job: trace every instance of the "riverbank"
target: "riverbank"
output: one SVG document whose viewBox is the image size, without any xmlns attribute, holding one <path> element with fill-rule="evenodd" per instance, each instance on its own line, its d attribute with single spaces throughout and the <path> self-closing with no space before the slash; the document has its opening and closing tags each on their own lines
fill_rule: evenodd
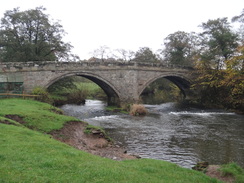
<svg viewBox="0 0 244 183">
<path fill-rule="evenodd" d="M 90 131 L 89 134 L 85 133 L 86 128 L 87 124 L 79 122 L 74 121 L 73 123 L 72 121 L 65 124 L 62 129 L 53 131 L 50 133 L 53 137 L 55 139 L 65 143 L 80 150 L 86 151 L 86 152 L 103 157 L 108 158 L 115 160 L 136 159 L 137 157 L 132 155 L 128 155 L 123 147 L 116 145 L 105 137 L 104 133 L 103 133 L 99 130 L 95 129 Z"/>
<path fill-rule="evenodd" d="M 208 177 L 202 173 L 188 169 L 182 168 L 174 164 L 163 161 L 147 159 L 138 159 L 122 161 L 115 161 L 108 159 L 109 158 L 118 160 L 127 159 L 127 155 L 122 152 L 126 157 L 120 157 L 116 154 L 112 154 L 108 155 L 107 152 L 112 151 L 114 147 L 104 140 L 103 136 L 100 132 L 95 130 L 90 134 L 86 134 L 84 131 L 85 124 L 72 117 L 62 115 L 60 110 L 47 104 L 29 100 L 11 99 L 0 100 L 0 142 L 0 158 L 1 162 L 0 167 L 0 182 L 81 182 L 162 182 L 218 182 Z M 106 154 L 103 157 L 109 157 L 102 158 L 83 151 L 84 148 L 91 152 L 100 152 L 96 155 Z M 82 150 L 78 150 L 70 146 L 71 144 L 82 146 Z M 108 148 L 105 153 L 100 150 L 104 148 Z M 57 139 L 68 144 L 62 143 L 54 139 Z"/>
</svg>

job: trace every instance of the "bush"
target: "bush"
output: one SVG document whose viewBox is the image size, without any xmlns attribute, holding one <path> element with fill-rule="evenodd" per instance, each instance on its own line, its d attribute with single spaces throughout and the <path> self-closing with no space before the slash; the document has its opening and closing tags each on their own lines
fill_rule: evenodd
<svg viewBox="0 0 244 183">
<path fill-rule="evenodd" d="M 146 109 L 143 105 L 139 104 L 134 104 L 131 106 L 130 113 L 131 115 L 136 116 L 146 115 L 147 114 L 147 110 Z"/>
<path fill-rule="evenodd" d="M 51 104 L 53 103 L 53 101 L 50 96 L 50 95 L 44 88 L 40 87 L 36 87 L 32 90 L 32 94 L 35 95 L 39 95 L 39 96 L 35 98 L 35 99 L 39 101 L 44 102 Z"/>
<path fill-rule="evenodd" d="M 69 94 L 67 97 L 68 98 L 68 102 L 74 104 L 81 105 L 79 104 L 84 104 L 85 102 L 86 96 L 87 98 L 87 92 L 83 90 L 79 89 L 80 90 L 75 90 L 70 93 Z"/>
<path fill-rule="evenodd" d="M 59 93 L 51 93 L 51 98 L 52 96 L 54 106 L 59 106 L 67 104 L 75 104 L 79 105 L 81 104 L 85 104 L 85 100 L 87 96 L 87 91 L 78 89 L 72 90 L 67 90 L 66 88 L 66 90 Z"/>
</svg>

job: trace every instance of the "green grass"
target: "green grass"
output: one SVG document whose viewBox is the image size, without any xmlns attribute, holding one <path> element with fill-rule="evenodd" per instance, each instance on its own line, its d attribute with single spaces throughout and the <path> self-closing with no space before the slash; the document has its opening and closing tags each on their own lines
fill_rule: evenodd
<svg viewBox="0 0 244 183">
<path fill-rule="evenodd" d="M 240 166 L 235 163 L 228 163 L 230 164 L 222 165 L 220 169 L 221 173 L 225 176 L 234 176 L 235 178 L 235 183 L 244 183 L 244 171 Z"/>
<path fill-rule="evenodd" d="M 109 111 L 114 112 L 118 112 L 126 114 L 128 114 L 130 113 L 121 107 L 115 106 L 106 106 L 106 110 Z"/>
<path fill-rule="evenodd" d="M 92 82 L 75 82 L 75 86 L 76 85 L 78 89 L 86 89 L 90 91 L 95 91 L 100 89 L 100 87 L 96 84 Z"/>
<path fill-rule="evenodd" d="M 12 124 L 18 126 L 23 126 L 21 124 L 13 120 L 6 118 L 2 116 L 0 116 L 0 121 L 6 121 L 10 124 Z"/>
<path fill-rule="evenodd" d="M 102 96 L 102 98 L 106 97 L 106 95 L 100 87 L 96 84 L 92 82 L 75 82 L 75 84 L 77 87 L 77 89 L 81 90 L 87 93 L 87 98 L 93 99 L 96 98 L 101 98 Z"/>
<path fill-rule="evenodd" d="M 0 100 L 0 116 L 4 117 L 6 115 L 17 115 L 21 117 L 23 117 L 23 119 L 26 123 L 25 126 L 44 132 L 50 132 L 50 131 L 62 128 L 65 122 L 70 121 L 79 121 L 75 118 L 63 115 L 59 115 L 53 112 L 53 110 L 60 110 L 48 104 L 39 102 L 37 101 L 31 100 L 13 99 L 15 98 L 12 99 L 4 99 Z"/>
<path fill-rule="evenodd" d="M 90 182 L 130 182 L 134 183 L 149 182 L 155 183 L 160 182 L 217 182 L 198 172 L 178 167 L 177 165 L 166 162 L 146 159 L 125 161 L 119 162 L 95 156 L 75 149 L 54 140 L 47 135 L 24 128 L 8 125 L 0 124 L 0 182 Z"/>
<path fill-rule="evenodd" d="M 208 177 L 202 173 L 193 170 L 182 168 L 174 164 L 168 162 L 148 159 L 144 159 L 121 161 L 114 161 L 109 159 L 98 157 L 71 147 L 55 140 L 49 135 L 41 133 L 44 131 L 49 131 L 52 129 L 61 128 L 65 121 L 74 120 L 72 118 L 50 112 L 52 108 L 50 105 L 34 101 L 15 99 L 0 100 L 0 120 L 4 120 L 6 114 L 15 114 L 23 116 L 34 129 L 38 129 L 40 131 L 35 131 L 22 126 L 0 124 L 0 183 L 23 182 L 23 183 L 34 182 L 39 183 L 48 182 L 92 183 L 117 183 L 121 182 L 128 183 L 203 183 L 219 182 Z M 52 126 L 47 128 L 46 126 Z"/>
</svg>

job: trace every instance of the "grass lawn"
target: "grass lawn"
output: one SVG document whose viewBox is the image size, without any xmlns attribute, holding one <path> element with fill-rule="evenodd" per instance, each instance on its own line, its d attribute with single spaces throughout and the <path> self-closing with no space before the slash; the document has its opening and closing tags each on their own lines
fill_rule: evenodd
<svg viewBox="0 0 244 183">
<path fill-rule="evenodd" d="M 68 121 L 78 121 L 78 119 L 69 116 L 61 115 L 56 114 L 54 111 L 58 112 L 59 111 L 60 113 L 60 110 L 46 103 L 42 103 L 37 101 L 32 100 L 12 99 L 1 99 L 0 102 L 0 117 L 2 116 L 3 117 L 7 115 L 17 115 L 23 118 L 23 119 L 26 123 L 25 126 L 26 126 L 33 129 L 44 132 L 49 132 L 53 130 L 62 128 L 64 123 Z"/>
<path fill-rule="evenodd" d="M 11 125 L 0 123 L 0 182 L 6 183 L 13 182 L 65 182 L 94 183 L 92 182 L 109 183 L 123 182 L 132 183 L 172 183 L 202 183 L 219 182 L 215 179 L 212 179 L 200 172 L 183 168 L 171 163 L 163 161 L 147 159 L 130 160 L 122 161 L 116 161 L 92 155 L 87 153 L 73 148 L 65 144 L 55 140 L 49 135 L 42 132 L 49 132 L 55 129 L 62 128 L 63 124 L 68 121 L 73 121 L 77 119 L 52 112 L 55 109 L 50 105 L 31 100 L 11 99 L 0 100 L 0 121 L 6 121 L 5 115 L 14 114 L 21 116 L 28 123 L 16 126 L 18 123 L 11 120 L 8 121 L 16 124 Z"/>
</svg>

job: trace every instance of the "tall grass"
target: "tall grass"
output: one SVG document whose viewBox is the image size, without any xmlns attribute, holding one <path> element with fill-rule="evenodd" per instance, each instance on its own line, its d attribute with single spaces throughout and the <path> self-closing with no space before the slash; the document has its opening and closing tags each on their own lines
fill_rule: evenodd
<svg viewBox="0 0 244 183">
<path fill-rule="evenodd" d="M 102 97 L 102 99 L 106 98 L 106 95 L 102 89 L 96 84 L 92 82 L 75 82 L 75 84 L 77 87 L 77 89 L 84 91 L 87 93 L 87 98 L 94 99 L 94 98 L 97 99 L 101 99 Z"/>
<path fill-rule="evenodd" d="M 147 114 L 147 110 L 146 110 L 145 106 L 144 106 L 141 104 L 134 104 L 131 106 L 130 113 L 131 115 L 135 116 L 139 116 L 146 115 Z"/>
</svg>

